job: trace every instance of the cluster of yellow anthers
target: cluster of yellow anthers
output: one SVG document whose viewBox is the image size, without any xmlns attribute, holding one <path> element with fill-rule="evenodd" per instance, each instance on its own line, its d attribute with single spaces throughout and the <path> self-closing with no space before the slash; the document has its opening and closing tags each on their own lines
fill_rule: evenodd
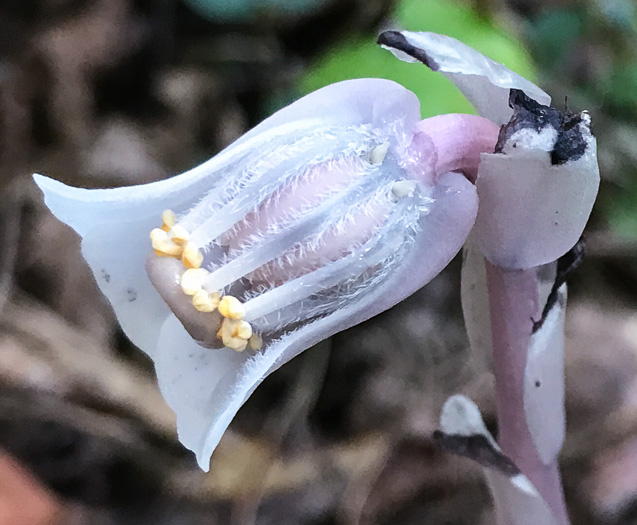
<svg viewBox="0 0 637 525">
<path fill-rule="evenodd" d="M 203 260 L 203 255 L 196 245 L 189 240 L 189 233 L 177 223 L 176 215 L 170 210 L 165 210 L 162 215 L 163 224 L 161 228 L 156 228 L 151 231 L 150 236 L 152 246 L 158 256 L 181 258 L 186 271 L 181 275 L 180 284 L 182 289 L 185 294 L 192 297 L 192 303 L 195 309 L 201 312 L 212 312 L 216 310 L 223 316 L 221 327 L 216 335 L 225 346 L 239 352 L 245 350 L 247 346 L 254 350 L 261 349 L 262 341 L 258 335 L 253 333 L 251 325 L 243 319 L 245 315 L 245 310 L 241 302 L 235 297 L 228 295 L 223 296 L 218 292 L 210 293 L 203 288 L 210 272 L 201 267 Z"/>
<path fill-rule="evenodd" d="M 161 228 L 156 228 L 151 231 L 150 235 L 152 246 L 157 255 L 180 258 L 186 268 L 200 268 L 203 261 L 203 255 L 194 243 L 189 241 L 189 233 L 181 226 L 177 222 L 175 213 L 170 210 L 165 210 L 162 215 L 163 224 Z"/>
</svg>

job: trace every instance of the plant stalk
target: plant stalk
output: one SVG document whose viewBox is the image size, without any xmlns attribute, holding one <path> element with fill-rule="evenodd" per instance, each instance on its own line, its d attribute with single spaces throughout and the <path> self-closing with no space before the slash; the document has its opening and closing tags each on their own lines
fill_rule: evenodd
<svg viewBox="0 0 637 525">
<path fill-rule="evenodd" d="M 540 458 L 527 423 L 524 401 L 526 362 L 533 329 L 533 320 L 540 319 L 542 308 L 538 299 L 538 278 L 536 269 L 510 271 L 493 265 L 485 260 L 487 267 L 487 280 L 493 344 L 493 366 L 496 383 L 497 417 L 498 421 L 498 442 L 502 450 L 530 480 L 553 512 L 559 525 L 569 525 L 569 520 L 565 503 L 557 457 L 547 465 Z M 563 374 L 555 374 L 555 380 L 564 381 Z M 542 431 L 552 432 L 552 428 L 546 428 Z M 549 406 L 545 410 L 555 409 Z M 550 384 L 543 387 L 550 388 Z"/>
</svg>

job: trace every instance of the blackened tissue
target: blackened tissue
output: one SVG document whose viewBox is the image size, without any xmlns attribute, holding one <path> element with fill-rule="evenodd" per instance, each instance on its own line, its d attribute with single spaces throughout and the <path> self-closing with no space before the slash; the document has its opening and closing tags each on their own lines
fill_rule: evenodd
<svg viewBox="0 0 637 525">
<path fill-rule="evenodd" d="M 522 129 L 533 129 L 539 133 L 549 125 L 557 131 L 557 139 L 550 153 L 552 165 L 558 165 L 579 159 L 585 152 L 587 143 L 581 129 L 582 115 L 569 112 L 563 113 L 554 108 L 542 105 L 529 97 L 521 90 L 510 89 L 509 105 L 514 111 L 511 120 L 501 128 L 495 151 L 497 153 L 501 153 L 507 141 L 518 131 Z"/>
</svg>

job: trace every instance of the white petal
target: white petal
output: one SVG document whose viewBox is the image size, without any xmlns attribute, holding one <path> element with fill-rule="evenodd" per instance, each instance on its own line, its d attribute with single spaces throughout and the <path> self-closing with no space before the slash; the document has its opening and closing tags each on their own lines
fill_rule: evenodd
<svg viewBox="0 0 637 525">
<path fill-rule="evenodd" d="M 157 225 L 157 215 L 144 221 L 120 222 L 96 225 L 87 232 L 82 241 L 82 254 L 93 272 L 100 289 L 109 301 L 123 330 L 133 343 L 152 356 L 158 340 L 160 328 L 170 311 L 149 280 L 145 271 L 145 263 L 149 249 L 147 239 L 149 230 Z"/>
<path fill-rule="evenodd" d="M 295 126 L 309 127 L 309 126 L 337 124 L 357 124 L 370 123 L 376 126 L 382 126 L 388 123 L 403 121 L 407 129 L 420 120 L 420 104 L 416 95 L 399 84 L 390 80 L 375 78 L 349 80 L 335 83 L 309 94 L 279 111 L 258 125 L 233 144 L 235 146 L 250 140 L 256 135 L 272 131 L 293 121 Z"/>
<path fill-rule="evenodd" d="M 333 84 L 310 94 L 282 109 L 264 121 L 216 156 L 179 176 L 149 184 L 102 190 L 92 190 L 70 187 L 41 175 L 34 175 L 34 180 L 45 194 L 45 201 L 56 217 L 70 226 L 83 236 L 93 225 L 120 219 L 124 216 L 128 220 L 145 217 L 168 208 L 177 211 L 180 205 L 202 195 L 210 185 L 210 178 L 232 164 L 240 156 L 261 146 L 274 135 L 301 136 L 306 130 L 316 126 L 349 125 L 368 123 L 380 125 L 401 123 L 407 130 L 420 119 L 418 98 L 412 93 L 393 81 L 382 79 L 356 79 Z"/>
<path fill-rule="evenodd" d="M 540 329 L 532 336 L 528 352 L 525 374 L 524 397 L 524 408 L 528 428 L 539 455 L 544 464 L 549 465 L 555 461 L 562 447 L 565 435 L 564 386 L 564 316 L 566 300 L 566 287 L 564 284 L 558 293 L 558 299 L 549 312 Z"/>
<path fill-rule="evenodd" d="M 211 454 L 237 410 L 266 374 L 276 356 L 276 348 L 269 348 L 265 352 L 252 355 L 247 351 L 240 353 L 227 349 L 213 351 L 202 347 L 194 341 L 175 317 L 170 315 L 162 327 L 155 359 L 155 365 L 159 384 L 162 394 L 177 416 L 179 439 L 184 445 L 195 452 L 200 466 L 207 471 Z"/>
<path fill-rule="evenodd" d="M 599 175 L 594 138 L 583 156 L 577 160 L 555 165 L 551 164 L 549 153 L 539 150 L 518 150 L 505 154 L 483 154 L 479 168 L 477 186 L 480 199 L 480 208 L 476 222 L 475 235 L 480 248 L 489 261 L 498 266 L 510 269 L 526 269 L 554 261 L 568 251 L 579 239 L 587 222 L 595 200 L 599 183 Z"/>
<path fill-rule="evenodd" d="M 528 96 L 544 105 L 550 105 L 550 97 L 538 87 L 521 76 L 457 40 L 447 36 L 429 32 L 389 31 L 382 35 L 379 41 L 400 59 L 412 62 L 419 60 L 435 71 L 440 71 L 455 84 L 481 115 L 501 125 L 509 121 L 513 111 L 509 106 L 509 93 L 511 88 L 523 90 Z M 400 41 L 398 35 L 402 35 L 404 41 Z"/>
<path fill-rule="evenodd" d="M 262 352 L 252 355 L 247 352 L 237 354 L 228 349 L 214 351 L 204 349 L 194 343 L 177 320 L 170 317 L 162 327 L 156 364 L 159 384 L 165 397 L 177 415 L 180 438 L 184 444 L 195 452 L 200 466 L 207 471 L 211 454 L 231 420 L 247 398 L 267 375 L 310 346 L 339 331 L 359 323 L 387 309 L 419 289 L 444 268 L 461 247 L 471 228 L 477 209 L 477 198 L 474 186 L 461 175 L 450 173 L 440 177 L 432 195 L 433 202 L 429 212 L 421 217 L 421 227 L 413 248 L 398 271 L 356 302 L 350 303 L 326 317 L 305 326 L 265 348 Z"/>
<path fill-rule="evenodd" d="M 334 124 L 345 126 L 366 123 L 410 130 L 419 119 L 419 103 L 415 95 L 398 84 L 384 79 L 359 79 L 335 84 L 310 94 L 273 115 L 215 157 L 179 176 L 149 184 L 112 189 L 94 190 L 74 188 L 40 175 L 34 175 L 34 179 L 44 194 L 45 202 L 57 218 L 69 225 L 83 238 L 82 251 L 91 268 L 102 291 L 112 304 L 119 321 L 129 338 L 147 353 L 153 354 L 160 329 L 169 311 L 147 278 L 144 263 L 150 248 L 148 236 L 151 229 L 160 225 L 162 210 L 171 209 L 179 214 L 198 201 L 218 178 L 232 176 L 233 165 L 246 154 L 257 151 L 275 136 L 297 138 L 313 127 Z"/>
<path fill-rule="evenodd" d="M 485 258 L 478 248 L 472 233 L 463 250 L 463 259 L 461 275 L 461 295 L 463 315 L 471 349 L 471 356 L 476 362 L 478 370 L 490 369 L 492 361 L 492 335 L 489 299 L 486 276 Z"/>
</svg>

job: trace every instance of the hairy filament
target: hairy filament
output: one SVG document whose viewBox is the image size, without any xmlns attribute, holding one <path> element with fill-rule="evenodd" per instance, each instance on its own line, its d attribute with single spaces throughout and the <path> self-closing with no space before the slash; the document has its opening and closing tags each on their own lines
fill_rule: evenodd
<svg viewBox="0 0 637 525">
<path fill-rule="evenodd" d="M 214 189 L 189 213 L 184 216 L 181 224 L 191 231 L 191 239 L 198 247 L 202 247 L 229 230 L 270 195 L 305 173 L 307 169 L 332 159 L 336 150 L 344 156 L 353 156 L 360 155 L 371 148 L 370 141 L 380 142 L 365 126 L 361 126 L 336 133 L 331 128 L 323 129 L 290 145 L 283 143 L 269 145 L 273 151 L 267 156 L 261 152 L 259 161 L 247 168 L 243 163 L 236 168 L 242 175 L 233 177 L 225 184 Z"/>
<path fill-rule="evenodd" d="M 392 213 L 387 224 L 365 243 L 342 258 L 327 264 L 307 274 L 287 282 L 244 303 L 246 313 L 245 320 L 251 322 L 290 305 L 290 298 L 294 298 L 295 303 L 312 295 L 318 294 L 344 281 L 356 278 L 368 268 L 372 268 L 389 259 L 400 247 L 405 239 L 399 234 L 404 233 L 404 226 L 395 222 L 394 217 L 404 214 L 406 210 L 407 205 L 399 205 Z M 389 242 L 382 244 L 383 238 L 389 238 Z"/>
<path fill-rule="evenodd" d="M 340 211 L 351 207 L 362 201 L 367 201 L 375 195 L 389 192 L 385 186 L 378 187 L 388 180 L 380 174 L 376 177 L 363 178 L 352 185 L 344 192 L 335 195 L 327 199 L 304 217 L 294 224 L 280 230 L 278 234 L 269 236 L 267 242 L 255 245 L 217 269 L 209 275 L 204 287 L 207 291 L 214 291 L 222 289 L 290 250 L 309 237 L 329 228 L 335 216 L 335 210 Z"/>
</svg>

